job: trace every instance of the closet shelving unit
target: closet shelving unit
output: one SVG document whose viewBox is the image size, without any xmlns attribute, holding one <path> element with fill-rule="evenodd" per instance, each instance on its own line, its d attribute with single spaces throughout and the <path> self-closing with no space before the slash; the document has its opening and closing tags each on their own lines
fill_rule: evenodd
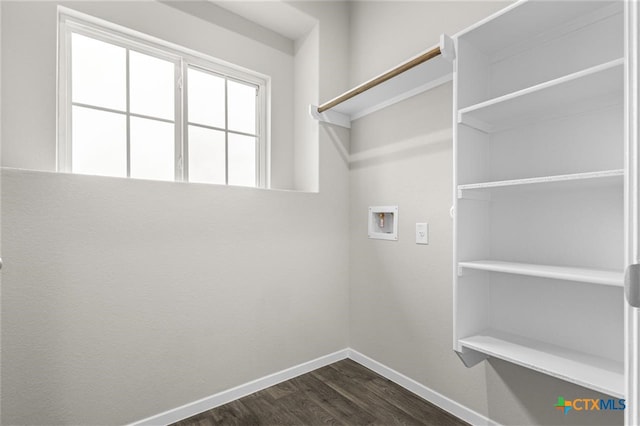
<svg viewBox="0 0 640 426">
<path fill-rule="evenodd" d="M 616 397 L 624 398 L 624 305 L 623 282 L 625 217 L 624 202 L 624 4 L 616 1 L 552 2 L 520 1 L 455 36 L 454 97 L 454 348 L 467 367 L 493 356 Z"/>
<path fill-rule="evenodd" d="M 444 34 L 442 34 L 438 45 L 434 46 L 387 71 L 318 106 L 310 105 L 309 112 L 312 117 L 320 121 L 349 128 L 352 121 L 431 89 L 452 80 L 454 53 L 453 40 Z"/>
</svg>

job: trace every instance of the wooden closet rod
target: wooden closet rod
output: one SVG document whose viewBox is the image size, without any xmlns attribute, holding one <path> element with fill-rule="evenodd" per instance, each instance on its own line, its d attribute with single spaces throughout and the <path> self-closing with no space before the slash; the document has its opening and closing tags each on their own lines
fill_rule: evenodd
<svg viewBox="0 0 640 426">
<path fill-rule="evenodd" d="M 365 83 L 322 105 L 317 108 L 318 113 L 321 113 L 332 108 L 337 105 L 386 81 L 410 69 L 435 57 L 441 54 L 441 50 L 440 47 L 435 47 L 427 52 L 401 65 L 370 81 Z"/>
</svg>

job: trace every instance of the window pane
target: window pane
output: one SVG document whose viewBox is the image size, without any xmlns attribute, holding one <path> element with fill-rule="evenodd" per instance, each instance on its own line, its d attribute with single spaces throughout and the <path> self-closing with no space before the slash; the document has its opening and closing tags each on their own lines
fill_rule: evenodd
<svg viewBox="0 0 640 426">
<path fill-rule="evenodd" d="M 75 106 L 72 109 L 72 172 L 77 173 L 126 177 L 126 119 L 124 115 Z"/>
<path fill-rule="evenodd" d="M 71 86 L 73 102 L 81 103 L 125 111 L 126 105 L 126 49 L 75 33 L 71 34 L 72 51 L 71 72 L 72 79 Z"/>
<path fill-rule="evenodd" d="M 208 73 L 189 68 L 188 73 L 188 121 L 191 122 L 221 128 L 225 128 L 225 88 L 224 79 Z"/>
<path fill-rule="evenodd" d="M 130 176 L 136 178 L 173 181 L 175 177 L 175 156 L 174 133 L 174 124 L 135 117 L 131 117 L 130 128 L 130 147 L 131 153 Z"/>
<path fill-rule="evenodd" d="M 130 104 L 131 112 L 156 117 L 173 120 L 174 118 L 175 90 L 174 72 L 175 68 L 174 63 L 134 51 L 130 51 Z"/>
<path fill-rule="evenodd" d="M 256 134 L 256 97 L 257 91 L 255 87 L 228 80 L 228 129 L 251 134 Z"/>
<path fill-rule="evenodd" d="M 193 182 L 225 184 L 225 137 L 224 132 L 220 131 L 212 130 L 189 125 L 189 181 Z"/>
<path fill-rule="evenodd" d="M 230 133 L 228 143 L 229 156 L 228 160 L 229 174 L 229 185 L 247 186 L 256 187 L 256 138 L 240 135 Z"/>
</svg>

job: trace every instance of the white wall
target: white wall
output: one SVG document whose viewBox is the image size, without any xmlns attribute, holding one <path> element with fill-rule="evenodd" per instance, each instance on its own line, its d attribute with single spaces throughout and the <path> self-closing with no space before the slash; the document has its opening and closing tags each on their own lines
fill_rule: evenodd
<svg viewBox="0 0 640 426">
<path fill-rule="evenodd" d="M 309 224 L 331 214 L 326 197 L 315 194 L 132 180 L 13 170 L 3 170 L 3 255 L 6 265 L 3 271 L 3 424 L 119 424 L 143 418 L 346 347 L 346 248 L 341 220 L 329 229 L 309 230 Z"/>
<path fill-rule="evenodd" d="M 2 98 L 3 108 L 7 113 L 2 128 L 4 142 L 2 148 L 2 166 L 47 171 L 56 171 L 56 73 L 57 3 L 80 11 L 256 71 L 272 77 L 271 178 L 272 188 L 293 189 L 293 101 L 294 59 L 292 55 L 270 46 L 155 1 L 106 1 L 69 2 L 47 1 L 1 1 L 3 12 L 2 31 L 2 49 L 5 60 L 2 76 L 6 88 Z"/>
<path fill-rule="evenodd" d="M 295 178 L 297 189 L 306 190 L 335 190 L 333 179 L 328 177 L 348 166 L 348 158 L 349 130 L 338 127 L 321 125 L 316 121 L 309 118 L 308 110 L 309 104 L 317 105 L 349 89 L 349 76 L 348 72 L 349 60 L 349 2 L 333 2 L 333 9 L 327 7 L 327 1 L 288 1 L 287 3 L 316 18 L 319 22 L 315 31 L 319 31 L 319 37 L 311 32 L 305 39 L 298 40 L 295 45 L 297 61 L 305 58 L 317 65 L 319 77 L 317 87 L 311 76 L 316 72 L 306 73 L 307 67 L 301 66 L 296 61 L 296 88 L 295 99 L 296 103 L 295 116 L 296 121 Z M 327 151 L 339 153 L 338 164 L 331 166 L 323 162 Z M 313 56 L 316 40 L 318 38 L 318 58 Z M 348 197 L 348 185 L 342 189 Z M 321 169 L 319 175 L 314 171 L 317 166 Z M 306 135 L 304 139 L 299 139 L 298 135 Z M 313 134 L 320 135 L 316 139 Z M 323 174 L 323 170 L 331 171 Z"/>
<path fill-rule="evenodd" d="M 451 133 L 452 87 L 450 83 L 351 123 L 351 154 L 370 159 L 352 163 L 350 175 L 350 345 L 355 349 L 439 392 L 503 424 L 622 424 L 621 413 L 606 412 L 563 416 L 552 407 L 559 395 L 569 399 L 579 397 L 603 397 L 593 392 L 503 361 L 493 360 L 470 369 L 465 368 L 452 349 L 452 223 L 448 211 L 452 203 L 452 146 Z M 352 85 L 365 80 L 436 43 L 441 32 L 452 34 L 507 5 L 503 2 L 372 2 L 352 2 L 350 65 Z M 399 242 L 368 240 L 366 226 L 367 206 L 399 204 Z M 430 241 L 428 246 L 415 245 L 415 222 L 429 222 Z M 408 146 L 391 155 L 387 154 L 395 146 Z"/>
<path fill-rule="evenodd" d="M 348 167 L 334 142 L 344 147 L 345 140 L 332 140 L 318 125 L 319 194 L 86 176 L 2 169 L 2 244 L 4 260 L 2 298 L 2 424 L 121 424 L 150 416 L 348 346 Z M 13 110 L 3 117 L 3 141 L 11 141 L 6 164 L 45 169 L 53 154 L 40 142 L 52 143 L 54 72 L 46 63 L 55 62 L 52 41 L 40 36 L 20 41 L 16 37 L 34 26 L 49 28 L 55 5 L 47 3 L 2 4 L 2 55 L 13 60 L 2 69 L 2 82 L 18 86 L 2 95 L 3 109 Z M 219 30 L 161 4 L 142 2 L 108 4 L 88 2 L 80 5 L 83 10 L 127 26 L 144 23 L 142 31 L 158 36 L 171 18 L 183 23 L 171 29 L 183 42 L 194 41 L 192 47 L 203 51 L 220 42 L 209 36 Z M 317 96 L 326 98 L 346 88 L 347 45 L 335 45 L 334 38 L 347 34 L 347 6 L 343 3 L 304 2 L 300 7 L 320 20 L 319 60 L 332 64 L 331 69 L 320 66 Z M 244 47 L 241 40 L 226 47 L 224 59 L 233 60 Z M 278 101 L 294 109 L 293 96 Z M 12 144 L 15 139 L 26 146 L 24 150 Z M 40 158 L 32 153 L 41 149 L 45 151 Z M 267 64 L 265 57 L 255 60 Z"/>
<path fill-rule="evenodd" d="M 317 191 L 319 184 L 318 179 L 319 155 L 318 123 L 308 114 L 308 108 L 304 108 L 305 105 L 318 104 L 319 42 L 319 27 L 317 26 L 306 36 L 296 41 L 295 48 L 296 53 L 295 60 L 295 72 L 294 93 L 296 104 L 302 106 L 294 111 L 294 133 L 295 137 L 294 162 L 294 181 L 296 190 L 311 191 Z"/>
</svg>

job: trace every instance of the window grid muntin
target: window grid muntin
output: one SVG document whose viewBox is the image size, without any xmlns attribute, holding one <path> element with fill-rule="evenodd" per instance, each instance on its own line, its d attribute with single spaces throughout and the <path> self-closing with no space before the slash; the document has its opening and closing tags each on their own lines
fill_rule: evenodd
<svg viewBox="0 0 640 426">
<path fill-rule="evenodd" d="M 175 56 L 154 48 L 148 48 L 142 44 L 133 41 L 129 43 L 121 41 L 117 35 L 111 34 L 95 29 L 82 27 L 76 28 L 74 24 L 72 28 L 68 28 L 68 48 L 67 55 L 70 63 L 73 57 L 73 50 L 70 42 L 73 32 L 99 41 L 112 44 L 125 49 L 125 110 L 121 110 L 73 101 L 73 81 L 72 68 L 68 67 L 68 96 L 69 102 L 68 115 L 71 122 L 73 120 L 72 107 L 76 106 L 113 113 L 125 115 L 126 125 L 126 177 L 131 178 L 131 116 L 174 124 L 174 145 L 182 143 L 176 136 L 175 127 L 178 121 L 180 111 L 179 106 L 179 101 L 174 95 L 174 120 L 142 114 L 132 113 L 130 109 L 130 51 L 134 50 L 141 54 L 148 55 L 174 64 L 174 86 L 179 77 L 176 72 L 179 59 Z M 66 136 L 70 142 L 67 162 L 69 171 L 73 172 L 73 163 L 72 159 L 73 141 L 72 133 Z M 179 176 L 174 171 L 174 181 L 180 181 Z M 174 158 L 174 164 L 178 159 Z"/>
<path fill-rule="evenodd" d="M 131 177 L 131 130 L 130 107 L 130 54 L 129 56 L 130 49 L 126 47 L 126 138 L 127 138 L 126 142 L 127 166 L 127 178 Z M 72 142 L 73 145 L 73 139 Z"/>
<path fill-rule="evenodd" d="M 59 52 L 59 108 L 57 161 L 59 170 L 68 172 L 72 170 L 71 157 L 72 148 L 71 137 L 71 109 L 73 105 L 88 108 L 100 109 L 100 107 L 72 102 L 71 91 L 71 33 L 77 33 L 125 48 L 127 52 L 127 80 L 129 72 L 128 54 L 130 49 L 175 63 L 174 73 L 176 94 L 175 101 L 175 121 L 139 114 L 131 113 L 129 103 L 126 111 L 103 109 L 106 111 L 127 115 L 127 176 L 130 177 L 130 117 L 137 117 L 173 123 L 175 131 L 175 181 L 188 180 L 188 125 L 199 126 L 198 123 L 188 123 L 187 90 L 187 68 L 191 67 L 225 78 L 225 85 L 228 80 L 255 87 L 256 91 L 255 114 L 255 134 L 241 132 L 225 129 L 225 140 L 229 139 L 227 132 L 254 138 L 256 187 L 268 187 L 267 163 L 269 142 L 266 132 L 268 111 L 267 106 L 269 95 L 268 87 L 270 78 L 209 56 L 175 44 L 69 9 L 63 6 L 58 6 L 60 47 Z M 228 157 L 228 146 L 225 146 L 225 157 Z M 228 166 L 225 172 L 228 184 Z M 127 86 L 127 98 L 131 89 Z"/>
<path fill-rule="evenodd" d="M 189 121 L 188 102 L 185 102 L 184 110 L 186 117 L 185 123 L 187 130 L 185 133 L 185 145 L 188 146 L 188 126 L 194 126 L 206 129 L 224 132 L 225 136 L 225 184 L 229 185 L 229 134 L 235 134 L 255 138 L 254 142 L 255 156 L 255 174 L 256 178 L 255 187 L 259 186 L 260 176 L 260 165 L 261 163 L 259 145 L 260 141 L 259 126 L 260 121 L 259 116 L 259 103 L 257 99 L 260 92 L 260 86 L 253 83 L 249 82 L 190 63 L 186 63 L 186 71 L 184 74 L 186 83 L 184 91 L 186 99 L 188 91 L 188 72 L 189 68 L 202 72 L 224 79 L 224 95 L 225 99 L 224 104 L 225 127 L 223 128 Z M 228 127 L 228 83 L 229 80 L 252 87 L 256 90 L 255 115 L 255 133 L 249 133 L 231 130 Z M 188 173 L 188 154 L 183 160 L 185 166 L 185 180 L 189 180 Z"/>
</svg>

